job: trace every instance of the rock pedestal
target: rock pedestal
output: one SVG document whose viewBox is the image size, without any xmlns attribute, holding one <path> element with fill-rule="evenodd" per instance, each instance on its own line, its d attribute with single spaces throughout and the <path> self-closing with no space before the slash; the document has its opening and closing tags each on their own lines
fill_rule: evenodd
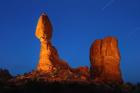
<svg viewBox="0 0 140 93">
<path fill-rule="evenodd" d="M 120 68 L 120 54 L 118 46 L 118 42 L 116 38 L 112 37 L 107 37 L 102 40 L 96 40 L 92 45 L 90 49 L 90 54 L 91 70 L 91 78 L 92 76 L 94 80 L 98 82 L 99 80 L 99 82 L 112 83 L 122 83 L 122 80 Z"/>
<path fill-rule="evenodd" d="M 52 72 L 53 68 L 54 69 L 53 61 L 54 57 L 55 59 L 58 58 L 57 50 L 53 47 L 51 43 L 52 31 L 52 26 L 47 15 L 44 13 L 40 16 L 40 17 L 38 21 L 38 22 L 35 34 L 38 39 L 39 39 L 41 44 L 40 55 L 39 62 L 37 66 L 37 71 Z"/>
<path fill-rule="evenodd" d="M 60 59 L 58 54 L 57 51 L 54 46 L 53 47 L 51 42 L 52 34 L 52 26 L 50 21 L 49 20 L 48 15 L 47 17 L 46 13 L 43 13 L 40 17 L 38 21 L 38 22 L 35 34 L 38 39 L 39 39 L 41 44 L 40 55 L 39 61 L 37 67 L 37 71 L 45 72 L 46 73 L 50 72 L 51 73 L 57 69 L 59 68 L 68 69 L 69 69 L 69 68 L 68 64 L 64 61 Z"/>
</svg>

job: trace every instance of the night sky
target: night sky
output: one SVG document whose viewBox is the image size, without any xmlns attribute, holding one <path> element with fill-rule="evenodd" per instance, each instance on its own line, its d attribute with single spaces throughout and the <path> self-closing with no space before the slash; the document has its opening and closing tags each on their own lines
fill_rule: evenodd
<svg viewBox="0 0 140 93">
<path fill-rule="evenodd" d="M 57 49 L 61 58 L 68 62 L 72 67 L 85 66 L 85 65 L 89 66 L 90 63 L 89 58 L 89 49 L 91 45 L 94 40 L 103 38 L 107 36 L 114 36 L 118 38 L 119 42 L 119 46 L 121 53 L 121 68 L 124 80 L 128 82 L 134 82 L 132 83 L 140 82 L 140 0 L 0 0 L 0 68 L 7 68 L 13 75 L 20 74 L 31 71 L 36 68 L 37 63 L 39 58 L 40 44 L 39 40 L 34 35 L 37 23 L 39 17 L 42 12 L 47 12 L 48 15 L 52 23 L 53 27 L 53 36 L 52 43 Z"/>
</svg>

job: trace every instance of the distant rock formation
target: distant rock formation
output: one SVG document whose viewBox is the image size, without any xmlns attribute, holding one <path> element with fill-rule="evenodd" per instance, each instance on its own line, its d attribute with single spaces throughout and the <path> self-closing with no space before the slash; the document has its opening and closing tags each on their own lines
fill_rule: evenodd
<svg viewBox="0 0 140 93">
<path fill-rule="evenodd" d="M 118 46 L 118 42 L 116 38 L 112 37 L 107 37 L 102 40 L 96 40 L 92 45 L 90 49 L 90 54 L 91 70 L 91 76 L 94 80 L 98 82 L 113 83 L 122 83 L 122 80 L 120 68 L 120 59 L 121 59 L 119 50 Z"/>
<path fill-rule="evenodd" d="M 11 74 L 10 74 L 8 70 L 4 69 L 0 69 L 0 82 L 4 82 L 12 78 L 13 78 Z"/>
</svg>

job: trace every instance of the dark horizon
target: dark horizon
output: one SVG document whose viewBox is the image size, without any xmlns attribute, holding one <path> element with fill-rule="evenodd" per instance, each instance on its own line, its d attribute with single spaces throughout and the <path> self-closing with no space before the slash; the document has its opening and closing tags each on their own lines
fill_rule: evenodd
<svg viewBox="0 0 140 93">
<path fill-rule="evenodd" d="M 42 12 L 47 12 L 48 15 L 52 23 L 53 27 L 53 35 L 52 39 L 53 44 L 57 49 L 61 58 L 65 60 L 71 67 L 85 66 L 85 65 L 89 66 L 90 63 L 89 58 L 89 49 L 93 41 L 97 39 L 101 39 L 107 36 L 114 36 L 118 38 L 121 55 L 121 69 L 124 81 L 129 82 L 135 83 L 140 82 L 140 76 L 139 72 L 140 68 L 140 64 L 139 60 L 140 60 L 139 54 L 140 50 L 140 41 L 139 43 L 140 37 L 140 11 L 139 13 L 140 8 L 139 3 L 140 5 L 140 0 L 93 0 L 66 0 L 68 1 L 60 0 L 49 0 L 45 1 L 29 0 L 31 1 L 26 0 L 22 1 L 16 0 L 12 1 L 8 0 L 2 0 L 0 3 L 0 8 L 1 12 L 0 19 L 1 23 L 0 28 L 1 28 L 0 33 L 1 31 L 0 41 L 1 45 L 0 46 L 0 68 L 5 68 L 9 70 L 13 75 L 26 73 L 31 71 L 36 68 L 37 63 L 39 58 L 40 44 L 39 40 L 34 35 L 37 23 L 39 17 Z"/>
</svg>

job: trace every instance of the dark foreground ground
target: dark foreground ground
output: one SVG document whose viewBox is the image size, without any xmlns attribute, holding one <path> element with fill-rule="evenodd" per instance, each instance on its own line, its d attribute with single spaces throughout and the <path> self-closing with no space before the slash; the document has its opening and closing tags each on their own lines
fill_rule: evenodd
<svg viewBox="0 0 140 93">
<path fill-rule="evenodd" d="M 80 82 L 44 82 L 33 80 L 29 80 L 24 84 L 20 85 L 12 84 L 5 84 L 1 82 L 0 83 L 0 93 L 140 93 L 140 84 L 134 85 L 133 85 L 129 83 L 120 85 L 108 84 L 99 84 Z"/>
<path fill-rule="evenodd" d="M 8 70 L 6 70 L 0 69 L 0 93 L 140 93 L 140 84 L 136 84 L 134 85 L 130 83 L 120 84 L 119 85 L 113 84 L 102 84 L 96 83 L 92 81 L 88 80 L 80 81 L 75 80 L 55 81 L 49 80 L 49 78 L 45 74 L 45 80 L 44 77 L 42 80 L 42 73 L 41 76 L 37 76 L 37 78 L 26 78 L 30 76 L 32 77 L 34 76 L 33 72 L 31 75 L 31 73 L 24 75 L 17 76 L 16 78 L 11 75 Z M 39 75 L 35 73 L 35 77 L 37 75 Z M 62 74 L 61 76 L 63 76 Z"/>
</svg>

